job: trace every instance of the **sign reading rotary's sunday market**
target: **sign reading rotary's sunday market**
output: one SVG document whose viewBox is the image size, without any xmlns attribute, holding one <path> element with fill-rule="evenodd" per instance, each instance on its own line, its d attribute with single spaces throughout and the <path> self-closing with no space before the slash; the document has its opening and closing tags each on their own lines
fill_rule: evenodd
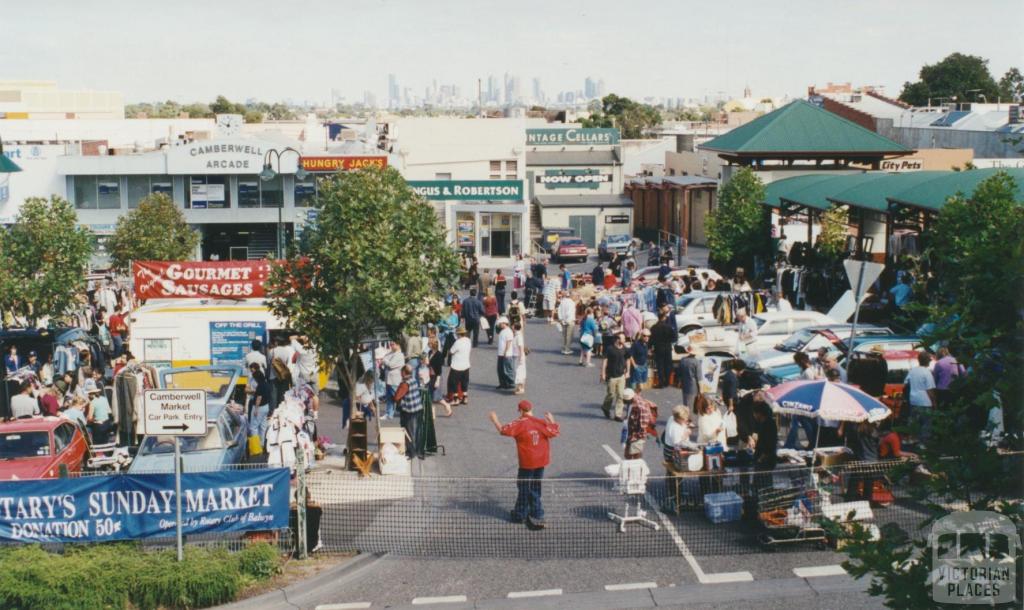
<svg viewBox="0 0 1024 610">
<path fill-rule="evenodd" d="M 582 145 L 611 145 L 620 143 L 620 133 L 618 129 L 612 128 L 537 128 L 526 130 L 526 146 L 559 146 Z"/>
<path fill-rule="evenodd" d="M 140 299 L 167 298 L 259 298 L 265 296 L 264 284 L 269 274 L 269 264 L 265 261 L 213 261 L 191 262 L 139 261 L 133 263 L 134 286 L 136 297 Z"/>
<path fill-rule="evenodd" d="M 466 200 L 489 201 L 521 201 L 523 197 L 523 183 L 519 180 L 427 180 L 425 181 L 408 181 L 408 185 L 419 195 L 429 200 Z"/>
</svg>

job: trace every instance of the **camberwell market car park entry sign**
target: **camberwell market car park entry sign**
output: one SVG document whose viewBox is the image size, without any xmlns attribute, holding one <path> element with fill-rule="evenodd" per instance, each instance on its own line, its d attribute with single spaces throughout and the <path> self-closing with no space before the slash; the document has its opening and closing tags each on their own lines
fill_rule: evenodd
<svg viewBox="0 0 1024 610">
<path fill-rule="evenodd" d="M 144 434 L 149 435 L 182 436 L 203 436 L 207 429 L 206 390 L 171 390 L 163 389 L 161 390 L 147 390 L 144 395 Z"/>
</svg>

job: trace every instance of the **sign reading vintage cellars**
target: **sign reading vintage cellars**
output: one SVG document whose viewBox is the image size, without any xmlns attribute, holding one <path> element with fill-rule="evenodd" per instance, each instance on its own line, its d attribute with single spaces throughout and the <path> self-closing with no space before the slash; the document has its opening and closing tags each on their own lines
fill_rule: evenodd
<svg viewBox="0 0 1024 610">
<path fill-rule="evenodd" d="M 526 130 L 526 146 L 558 146 L 595 145 L 609 145 L 620 144 L 620 133 L 618 129 L 612 128 L 535 128 Z"/>
<path fill-rule="evenodd" d="M 140 299 L 179 298 L 260 298 L 265 296 L 264 284 L 269 275 L 270 267 L 268 261 L 212 261 L 190 262 L 142 261 L 133 263 L 133 274 L 136 297 Z"/>
<path fill-rule="evenodd" d="M 170 147 L 167 151 L 167 174 L 258 174 L 263 168 L 264 159 L 268 150 L 275 148 L 274 143 L 254 139 L 233 138 L 229 139 L 201 140 Z M 292 175 L 297 169 L 297 154 L 281 155 L 279 173 Z M 276 162 L 273 169 L 278 170 Z"/>
<path fill-rule="evenodd" d="M 409 186 L 419 195 L 429 200 L 500 201 L 523 201 L 523 185 L 521 180 L 428 180 L 426 181 L 408 181 Z"/>
<path fill-rule="evenodd" d="M 535 176 L 536 183 L 544 185 L 548 189 L 571 188 L 579 188 L 596 189 L 603 183 L 612 183 L 612 174 L 601 174 L 597 169 L 547 169 L 544 174 Z"/>
<path fill-rule="evenodd" d="M 174 536 L 176 508 L 174 474 L 168 473 L 0 482 L 0 540 L 25 543 L 96 542 Z M 288 527 L 290 473 L 288 469 L 248 469 L 181 474 L 183 531 L 185 535 L 218 532 L 234 532 L 283 529 Z"/>
<path fill-rule="evenodd" d="M 301 158 L 301 166 L 305 171 L 317 173 L 330 173 L 362 169 L 367 167 L 382 168 L 387 167 L 387 156 L 305 156 Z"/>
</svg>

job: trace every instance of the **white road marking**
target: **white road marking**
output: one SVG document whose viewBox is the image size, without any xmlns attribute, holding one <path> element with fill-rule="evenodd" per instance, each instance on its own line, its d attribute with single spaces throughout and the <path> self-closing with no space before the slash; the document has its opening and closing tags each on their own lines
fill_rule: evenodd
<svg viewBox="0 0 1024 610">
<path fill-rule="evenodd" d="M 826 566 L 802 567 L 793 568 L 794 574 L 800 578 L 805 578 L 842 575 L 848 574 L 841 565 L 824 565 Z"/>
<path fill-rule="evenodd" d="M 419 597 L 412 600 L 412 605 L 421 605 L 445 603 L 462 603 L 467 602 L 467 597 L 464 595 L 456 595 L 454 596 L 430 597 Z"/>
<path fill-rule="evenodd" d="M 626 583 L 605 585 L 605 590 L 610 591 L 623 591 L 643 589 L 655 589 L 658 585 L 654 582 L 640 582 L 636 583 Z"/>
<path fill-rule="evenodd" d="M 370 608 L 371 606 L 371 602 L 352 602 L 348 603 L 325 604 L 316 606 L 314 610 L 356 610 Z"/>
<path fill-rule="evenodd" d="M 658 515 L 664 529 L 669 533 L 677 547 L 701 584 L 715 584 L 737 582 L 749 582 L 754 580 L 752 574 L 747 571 L 711 574 L 706 574 L 690 551 L 673 524 L 661 510 L 659 506 L 649 492 L 645 496 L 647 503 Z M 619 463 L 623 460 L 605 443 L 602 447 Z"/>
<path fill-rule="evenodd" d="M 512 599 L 551 596 L 558 596 L 563 594 L 563 590 L 560 588 L 556 589 L 525 591 L 509 592 L 506 597 Z"/>
</svg>

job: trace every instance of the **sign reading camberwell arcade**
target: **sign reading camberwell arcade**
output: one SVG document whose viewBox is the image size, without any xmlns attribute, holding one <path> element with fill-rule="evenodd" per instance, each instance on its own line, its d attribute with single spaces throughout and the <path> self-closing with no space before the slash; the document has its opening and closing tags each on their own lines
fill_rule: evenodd
<svg viewBox="0 0 1024 610">
<path fill-rule="evenodd" d="M 263 168 L 264 158 L 267 151 L 274 147 L 273 143 L 251 139 L 222 139 L 218 140 L 201 140 L 171 147 L 167 153 L 167 174 L 258 174 Z M 297 168 L 297 159 L 295 155 L 285 155 L 280 158 L 280 174 L 294 174 Z"/>
<path fill-rule="evenodd" d="M 620 144 L 620 133 L 618 129 L 612 128 L 537 128 L 526 130 L 526 146 L 560 146 L 609 145 Z"/>
</svg>

